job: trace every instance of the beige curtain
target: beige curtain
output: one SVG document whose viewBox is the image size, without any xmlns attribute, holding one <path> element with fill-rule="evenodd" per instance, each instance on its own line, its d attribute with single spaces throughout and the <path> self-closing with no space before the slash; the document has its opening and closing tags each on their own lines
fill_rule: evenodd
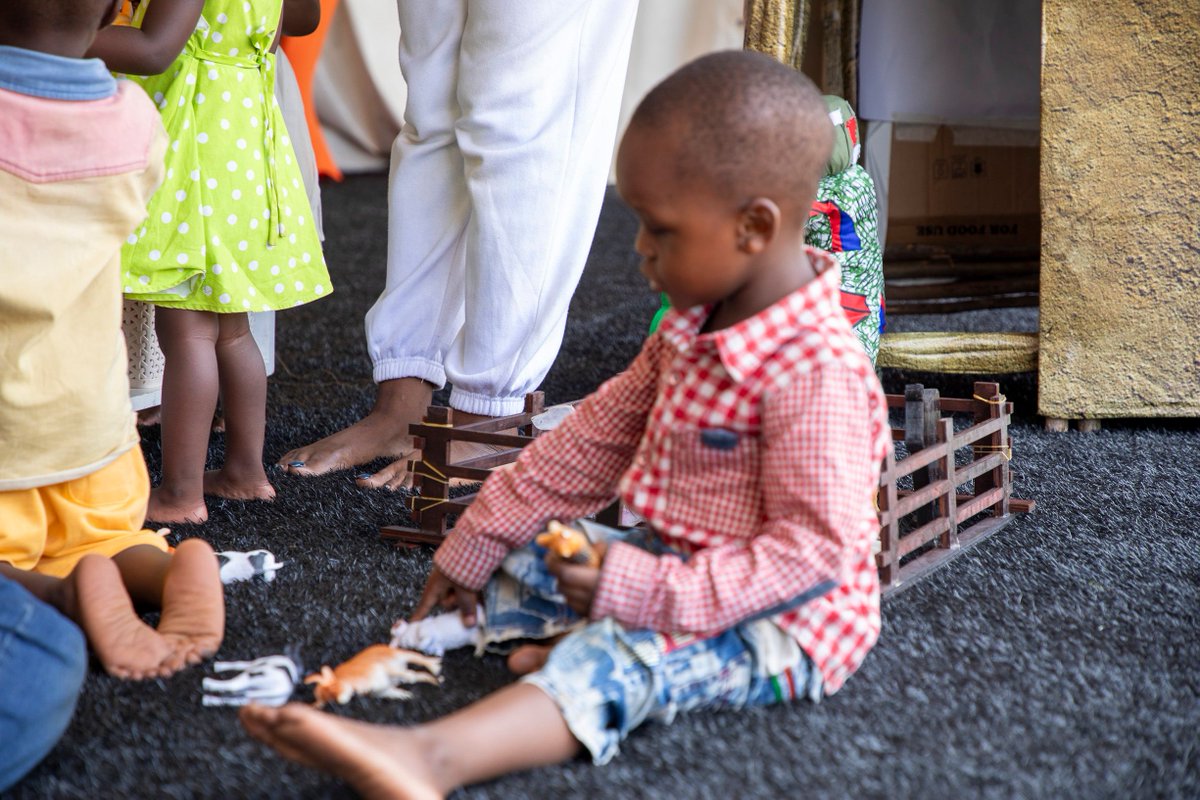
<svg viewBox="0 0 1200 800">
<path fill-rule="evenodd" d="M 797 69 L 801 68 L 808 26 L 813 0 L 745 0 L 745 48 L 766 54 Z"/>
<path fill-rule="evenodd" d="M 803 68 L 807 47 L 817 46 L 820 50 L 819 74 L 810 76 L 819 82 L 822 92 L 843 96 L 853 107 L 857 108 L 857 47 L 861 6 L 861 0 L 745 0 L 745 47 L 769 55 L 797 69 Z"/>
</svg>

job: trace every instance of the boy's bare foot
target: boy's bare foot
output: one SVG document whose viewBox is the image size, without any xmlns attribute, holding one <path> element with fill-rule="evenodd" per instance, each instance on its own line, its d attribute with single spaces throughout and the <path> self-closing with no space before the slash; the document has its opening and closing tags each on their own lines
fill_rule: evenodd
<svg viewBox="0 0 1200 800">
<path fill-rule="evenodd" d="M 184 500 L 176 497 L 159 486 L 151 490 L 145 520 L 162 523 L 192 523 L 197 524 L 206 522 L 208 518 L 208 512 L 202 496 L 198 503 L 193 500 Z"/>
<path fill-rule="evenodd" d="M 107 672 L 114 677 L 137 680 L 165 675 L 163 665 L 173 653 L 173 645 L 138 617 L 125 587 L 118 566 L 110 559 L 93 553 L 80 560 L 69 577 L 74 589 L 74 618 L 83 630 L 90 645 Z"/>
<path fill-rule="evenodd" d="M 510 671 L 518 675 L 526 675 L 541 669 L 545 664 L 554 645 L 527 644 L 516 648 L 507 658 L 506 662 Z"/>
<path fill-rule="evenodd" d="M 421 744 L 421 737 L 412 731 L 397 727 L 376 725 L 334 716 L 302 704 L 291 703 L 280 708 L 273 708 L 252 704 L 241 708 L 238 716 L 248 733 L 286 758 L 340 777 L 357 790 L 363 797 L 412 800 L 443 797 Z"/>
<path fill-rule="evenodd" d="M 263 470 L 259 469 L 257 475 L 241 475 L 227 467 L 222 469 L 205 471 L 203 494 L 232 499 L 273 501 L 276 495 L 275 489 Z"/>
<path fill-rule="evenodd" d="M 176 547 L 166 574 L 162 595 L 162 612 L 157 631 L 173 645 L 174 655 L 168 665 L 177 668 L 196 663 L 216 653 L 222 641 L 225 621 L 223 587 L 219 575 L 219 563 L 214 551 L 204 540 L 191 538 L 182 542 Z"/>
<path fill-rule="evenodd" d="M 161 405 L 157 405 L 148 407 L 137 412 L 137 426 L 148 427 L 160 424 L 161 420 Z"/>
</svg>

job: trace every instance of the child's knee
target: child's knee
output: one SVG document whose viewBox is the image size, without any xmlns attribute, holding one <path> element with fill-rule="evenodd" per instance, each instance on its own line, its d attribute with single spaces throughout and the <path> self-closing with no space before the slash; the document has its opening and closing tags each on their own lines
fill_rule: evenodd
<svg viewBox="0 0 1200 800">
<path fill-rule="evenodd" d="M 218 316 L 219 324 L 217 342 L 217 347 L 237 347 L 253 341 L 248 315 L 244 313 L 236 313 L 232 314 L 222 314 Z"/>
</svg>

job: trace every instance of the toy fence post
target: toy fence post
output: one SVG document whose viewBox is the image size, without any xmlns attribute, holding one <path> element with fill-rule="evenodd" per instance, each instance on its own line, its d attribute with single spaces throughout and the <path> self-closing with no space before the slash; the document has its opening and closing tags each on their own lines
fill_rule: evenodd
<svg viewBox="0 0 1200 800">
<path fill-rule="evenodd" d="M 450 458 L 450 437 L 434 434 L 422 436 L 421 444 L 422 462 L 410 462 L 409 468 L 414 474 L 414 494 L 411 499 L 413 516 L 416 527 L 427 530 L 433 527 L 426 520 L 425 510 L 430 509 L 449 498 L 449 484 L 427 470 L 418 468 L 421 463 L 427 463 L 443 475 Z M 422 423 L 445 428 L 448 432 L 453 424 L 453 411 L 446 406 L 429 405 Z M 439 533 L 445 534 L 445 515 L 441 515 L 437 529 Z"/>
<path fill-rule="evenodd" d="M 888 447 L 884 461 L 880 481 L 880 488 L 877 494 L 878 507 L 882 524 L 880 532 L 880 551 L 877 561 L 879 568 L 881 585 L 885 588 L 900 584 L 899 520 L 895 510 L 898 500 L 895 472 L 896 461 L 892 447 Z"/>
<path fill-rule="evenodd" d="M 939 510 L 948 522 L 948 530 L 939 537 L 939 547 L 945 549 L 955 549 L 959 547 L 957 515 L 957 504 L 956 455 L 952 443 L 954 435 L 954 423 L 952 418 L 948 417 L 938 421 L 938 441 L 946 444 L 945 457 L 942 469 L 948 484 L 948 491 L 939 498 Z"/>
<path fill-rule="evenodd" d="M 973 448 L 975 458 L 985 457 L 990 453 L 1000 453 L 1005 455 L 998 467 L 975 478 L 975 494 L 979 495 L 996 487 L 1002 487 L 1000 500 L 991 507 L 994 517 L 1006 517 L 1010 511 L 1009 504 L 1011 489 L 1011 483 L 1008 472 L 1009 468 L 1008 457 L 1010 453 L 1007 426 L 1005 425 L 996 432 L 988 436 L 985 444 L 977 445 Z M 974 387 L 974 419 L 977 424 L 1005 416 L 1011 412 L 1012 404 L 1006 403 L 997 382 L 975 382 Z"/>
<path fill-rule="evenodd" d="M 940 397 L 937 389 L 926 389 L 920 384 L 910 384 L 905 386 L 905 443 L 910 455 L 934 444 L 937 439 L 938 423 L 940 416 L 938 405 Z M 923 469 L 912 474 L 914 492 L 940 479 L 942 470 L 936 461 Z M 940 512 L 945 513 L 944 502 L 939 500 L 917 510 L 914 518 L 920 525 L 929 522 Z"/>
<path fill-rule="evenodd" d="M 543 391 L 536 391 L 526 394 L 524 402 L 524 412 L 532 417 L 534 415 L 540 414 L 545 410 L 544 395 Z M 531 421 L 527 425 L 518 427 L 518 433 L 532 438 L 537 436 L 540 432 L 536 425 Z"/>
</svg>

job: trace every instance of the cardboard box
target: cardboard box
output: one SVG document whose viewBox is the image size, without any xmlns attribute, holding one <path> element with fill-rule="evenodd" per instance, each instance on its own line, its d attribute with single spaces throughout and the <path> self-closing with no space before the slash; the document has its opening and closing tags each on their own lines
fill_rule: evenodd
<svg viewBox="0 0 1200 800">
<path fill-rule="evenodd" d="M 935 249 L 967 251 L 1038 251 L 1040 240 L 1039 175 L 1039 136 L 1037 131 L 906 124 L 896 124 L 893 129 L 889 177 L 887 247 L 928 246 Z"/>
</svg>

